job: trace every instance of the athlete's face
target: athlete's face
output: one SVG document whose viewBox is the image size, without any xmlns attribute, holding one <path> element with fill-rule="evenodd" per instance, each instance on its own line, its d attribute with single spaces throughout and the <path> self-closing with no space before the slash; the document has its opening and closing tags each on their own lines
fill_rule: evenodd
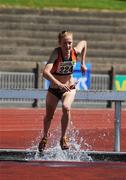
<svg viewBox="0 0 126 180">
<path fill-rule="evenodd" d="M 61 48 L 64 53 L 69 53 L 71 51 L 73 42 L 73 38 L 72 35 L 68 35 L 64 37 L 61 39 L 61 40 L 60 44 Z"/>
</svg>

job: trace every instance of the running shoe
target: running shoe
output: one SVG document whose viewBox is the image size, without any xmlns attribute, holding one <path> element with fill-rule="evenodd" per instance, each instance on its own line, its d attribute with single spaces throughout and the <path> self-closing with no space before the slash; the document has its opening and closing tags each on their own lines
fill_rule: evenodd
<svg viewBox="0 0 126 180">
<path fill-rule="evenodd" d="M 39 152 L 41 152 L 45 149 L 47 142 L 47 138 L 43 137 L 39 144 L 38 148 Z"/>
<path fill-rule="evenodd" d="M 62 150 L 66 150 L 69 149 L 69 145 L 67 144 L 68 140 L 66 137 L 62 138 L 60 141 L 60 145 Z"/>
</svg>

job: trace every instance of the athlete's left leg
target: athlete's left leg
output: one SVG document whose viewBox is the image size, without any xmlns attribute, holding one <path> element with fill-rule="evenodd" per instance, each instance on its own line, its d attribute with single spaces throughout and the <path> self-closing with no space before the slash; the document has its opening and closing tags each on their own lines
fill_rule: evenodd
<svg viewBox="0 0 126 180">
<path fill-rule="evenodd" d="M 69 121 L 71 120 L 71 113 L 70 109 L 71 111 L 71 106 L 74 100 L 75 94 L 76 94 L 76 90 L 74 89 L 73 89 L 69 92 L 64 93 L 62 100 L 62 110 L 63 114 L 61 120 L 61 139 L 60 144 L 62 149 L 67 149 L 69 148 L 67 144 L 66 145 L 66 141 L 65 136 Z"/>
</svg>

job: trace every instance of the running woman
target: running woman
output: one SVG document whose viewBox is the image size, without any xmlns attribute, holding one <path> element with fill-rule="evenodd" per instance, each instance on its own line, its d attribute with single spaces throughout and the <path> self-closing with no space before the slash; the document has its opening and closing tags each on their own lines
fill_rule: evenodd
<svg viewBox="0 0 126 180">
<path fill-rule="evenodd" d="M 85 62 L 87 46 L 87 42 L 83 40 L 79 42 L 76 46 L 77 47 L 73 47 L 73 33 L 68 31 L 63 31 L 59 33 L 58 38 L 58 47 L 57 47 L 53 50 L 51 55 L 42 73 L 43 73 L 44 78 L 45 78 L 50 81 L 50 86 L 49 86 L 46 98 L 46 114 L 44 118 L 44 131 L 43 136 L 39 144 L 38 148 L 39 152 L 42 152 L 45 148 L 47 143 L 48 137 L 48 131 L 50 127 L 52 119 L 58 103 L 60 99 L 62 103 L 62 107 L 61 128 L 61 132 L 60 145 L 62 150 L 69 149 L 69 146 L 67 140 L 66 133 L 68 125 L 68 123 L 71 119 L 71 111 L 70 113 L 72 103 L 74 100 L 76 89 L 74 79 L 72 75 L 73 73 L 73 68 L 77 60 L 77 57 L 80 53 L 81 57 L 81 70 L 83 74 L 86 70 L 87 70 Z"/>
</svg>

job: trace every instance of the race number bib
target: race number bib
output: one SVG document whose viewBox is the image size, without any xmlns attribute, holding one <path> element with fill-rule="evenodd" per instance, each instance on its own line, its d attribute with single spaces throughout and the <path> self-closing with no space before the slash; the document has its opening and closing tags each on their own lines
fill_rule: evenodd
<svg viewBox="0 0 126 180">
<path fill-rule="evenodd" d="M 57 69 L 57 73 L 60 74 L 69 74 L 73 73 L 73 64 L 70 60 L 69 62 L 60 62 L 58 68 Z"/>
</svg>

